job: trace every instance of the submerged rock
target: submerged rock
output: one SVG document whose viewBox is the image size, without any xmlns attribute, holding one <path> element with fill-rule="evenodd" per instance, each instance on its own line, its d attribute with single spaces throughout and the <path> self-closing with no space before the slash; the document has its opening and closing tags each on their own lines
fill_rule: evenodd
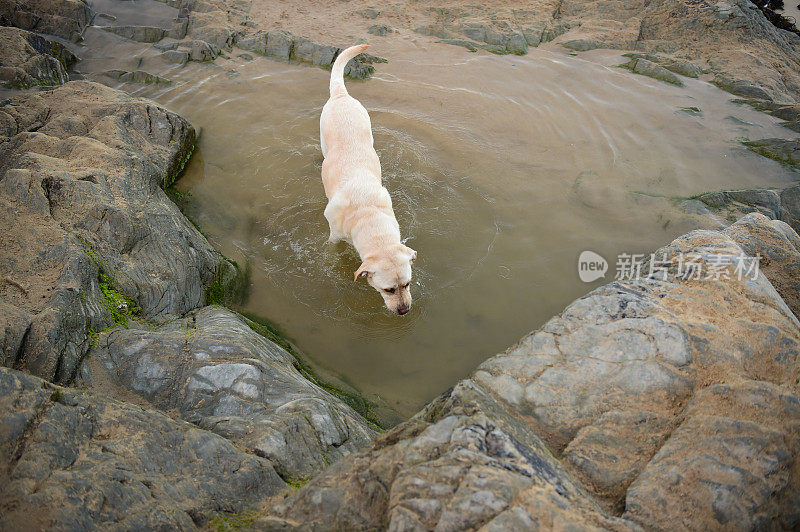
<svg viewBox="0 0 800 532">
<path fill-rule="evenodd" d="M 680 86 L 683 86 L 683 82 L 674 74 L 665 68 L 653 62 L 643 58 L 637 58 L 622 66 L 631 70 L 635 73 L 643 75 Z"/>
<path fill-rule="evenodd" d="M 711 192 L 698 196 L 697 200 L 713 209 L 716 214 L 724 216 L 727 221 L 733 223 L 744 215 L 753 212 L 758 212 L 772 219 L 784 221 L 793 227 L 794 231 L 800 231 L 800 185 L 795 185 L 782 190 L 758 189 L 722 191 Z"/>
<path fill-rule="evenodd" d="M 295 367 L 296 359 L 279 346 L 253 331 L 241 317 L 221 307 L 205 307 L 180 319 L 168 323 L 155 330 L 143 327 L 116 329 L 101 334 L 83 367 L 82 380 L 91 388 L 114 397 L 136 396 L 149 407 L 176 413 L 185 420 L 230 439 L 249 452 L 268 459 L 286 480 L 308 479 L 342 457 L 354 452 L 372 440 L 376 433 L 362 418 L 340 400 L 309 381 Z"/>
<path fill-rule="evenodd" d="M 800 138 L 793 139 L 769 138 L 752 141 L 745 141 L 744 143 L 748 148 L 757 153 L 764 156 L 800 169 Z"/>
<path fill-rule="evenodd" d="M 723 232 L 695 230 L 656 252 L 655 272 L 635 280 L 619 280 L 590 292 L 506 352 L 484 362 L 475 372 L 407 422 L 380 437 L 363 451 L 338 463 L 277 505 L 254 525 L 264 529 L 291 526 L 349 528 L 506 530 L 567 527 L 615 529 L 713 529 L 741 523 L 750 528 L 792 528 L 797 521 L 800 481 L 795 462 L 800 451 L 797 363 L 800 352 L 800 323 L 767 277 L 775 280 L 782 294 L 798 289 L 780 281 L 797 277 L 797 254 L 784 260 L 773 256 L 769 268 L 739 278 L 735 272 L 748 262 L 744 252 L 766 252 L 782 239 L 798 243 L 800 237 L 786 225 L 754 213 Z M 699 277 L 700 269 L 715 275 Z M 687 256 L 696 261 L 686 268 Z M 551 449 L 565 461 L 554 459 Z"/>
<path fill-rule="evenodd" d="M 132 82 L 150 84 L 171 84 L 170 80 L 150 73 L 142 70 L 132 71 L 134 72 L 114 69 L 101 72 L 105 75 L 123 82 Z"/>
<path fill-rule="evenodd" d="M 223 438 L 160 413 L 75 390 L 57 387 L 30 375 L 0 367 L 0 409 L 4 413 L 0 441 L 2 466 L 0 473 L 0 528 L 7 530 L 53 529 L 65 530 L 121 529 L 136 530 L 178 529 L 191 530 L 206 525 L 217 511 L 240 512 L 252 509 L 261 499 L 284 489 L 285 485 L 268 461 L 245 453 Z"/>
<path fill-rule="evenodd" d="M 762 88 L 748 81 L 742 80 L 734 80 L 724 76 L 718 76 L 712 82 L 723 90 L 738 96 L 768 100 L 772 99 L 769 93 Z"/>
</svg>

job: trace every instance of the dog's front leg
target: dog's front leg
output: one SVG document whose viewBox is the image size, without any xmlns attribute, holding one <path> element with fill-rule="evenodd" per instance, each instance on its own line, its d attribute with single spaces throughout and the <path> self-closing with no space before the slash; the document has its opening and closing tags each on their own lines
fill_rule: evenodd
<svg viewBox="0 0 800 532">
<path fill-rule="evenodd" d="M 348 236 L 342 231 L 342 217 L 344 209 L 350 203 L 347 201 L 342 199 L 341 195 L 337 194 L 329 201 L 324 211 L 324 215 L 329 224 L 330 235 L 329 238 L 329 243 L 337 243 Z"/>
</svg>

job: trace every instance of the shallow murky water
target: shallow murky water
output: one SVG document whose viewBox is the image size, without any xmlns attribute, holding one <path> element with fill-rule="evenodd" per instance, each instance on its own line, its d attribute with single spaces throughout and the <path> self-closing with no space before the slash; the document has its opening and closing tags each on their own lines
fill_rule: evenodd
<svg viewBox="0 0 800 532">
<path fill-rule="evenodd" d="M 88 59 L 80 68 L 89 73 L 116 56 L 115 68 L 144 68 L 174 81 L 169 87 L 124 85 L 126 91 L 152 98 L 184 116 L 203 130 L 198 150 L 177 188 L 190 193 L 189 212 L 216 246 L 238 262 L 252 264 L 252 291 L 244 309 L 274 321 L 318 364 L 340 374 L 371 396 L 378 396 L 406 415 L 471 371 L 480 361 L 502 350 L 596 285 L 581 284 L 576 271 L 577 256 L 586 248 L 596 251 L 613 263 L 618 252 L 648 252 L 693 228 L 714 226 L 712 219 L 685 214 L 673 199 L 717 189 L 784 186 L 798 180 L 798 174 L 742 148 L 737 138 L 791 137 L 773 118 L 729 102 L 730 96 L 701 81 L 687 79 L 683 89 L 618 69 L 619 55 L 597 51 L 573 57 L 557 48 L 533 50 L 525 57 L 470 54 L 462 49 L 406 37 L 377 42 L 372 52 L 390 58 L 369 82 L 348 82 L 348 89 L 371 112 L 376 146 L 403 235 L 419 254 L 414 270 L 414 308 L 405 318 L 388 314 L 374 290 L 351 279 L 359 258 L 346 244 L 327 245 L 327 224 L 322 214 L 326 203 L 320 178 L 319 113 L 327 97 L 328 71 L 256 57 L 251 62 L 231 54 L 232 59 L 177 67 L 160 61 L 151 50 L 119 59 L 127 44 L 112 35 L 87 32 L 87 40 L 104 39 L 104 55 Z M 688 107 L 700 108 L 701 115 L 680 110 Z"/>
</svg>

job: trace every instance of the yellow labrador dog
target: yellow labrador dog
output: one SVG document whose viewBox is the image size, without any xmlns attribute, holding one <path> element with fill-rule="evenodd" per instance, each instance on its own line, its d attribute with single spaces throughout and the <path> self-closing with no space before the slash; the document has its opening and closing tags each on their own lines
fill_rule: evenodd
<svg viewBox="0 0 800 532">
<path fill-rule="evenodd" d="M 328 202 L 324 214 L 330 226 L 330 242 L 345 240 L 351 243 L 359 253 L 362 263 L 355 273 L 354 280 L 364 277 L 382 296 L 387 308 L 401 316 L 411 309 L 412 299 L 409 287 L 412 274 L 411 265 L 417 256 L 416 252 L 402 243 L 398 224 L 393 211 L 391 198 L 387 190 L 382 186 L 380 161 L 374 149 L 370 118 L 365 108 L 347 92 L 343 79 L 344 69 L 349 60 L 366 50 L 369 45 L 359 45 L 344 49 L 333 64 L 330 81 L 330 96 L 323 108 L 320 120 L 320 137 L 323 156 L 322 177 Z"/>
</svg>

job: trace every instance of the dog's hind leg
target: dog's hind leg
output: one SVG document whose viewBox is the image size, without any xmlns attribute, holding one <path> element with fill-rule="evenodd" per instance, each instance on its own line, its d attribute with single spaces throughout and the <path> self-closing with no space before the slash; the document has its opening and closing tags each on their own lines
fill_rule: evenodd
<svg viewBox="0 0 800 532">
<path fill-rule="evenodd" d="M 323 157 L 323 158 L 327 156 L 327 151 L 324 134 L 321 125 L 320 126 L 320 145 Z"/>
</svg>

